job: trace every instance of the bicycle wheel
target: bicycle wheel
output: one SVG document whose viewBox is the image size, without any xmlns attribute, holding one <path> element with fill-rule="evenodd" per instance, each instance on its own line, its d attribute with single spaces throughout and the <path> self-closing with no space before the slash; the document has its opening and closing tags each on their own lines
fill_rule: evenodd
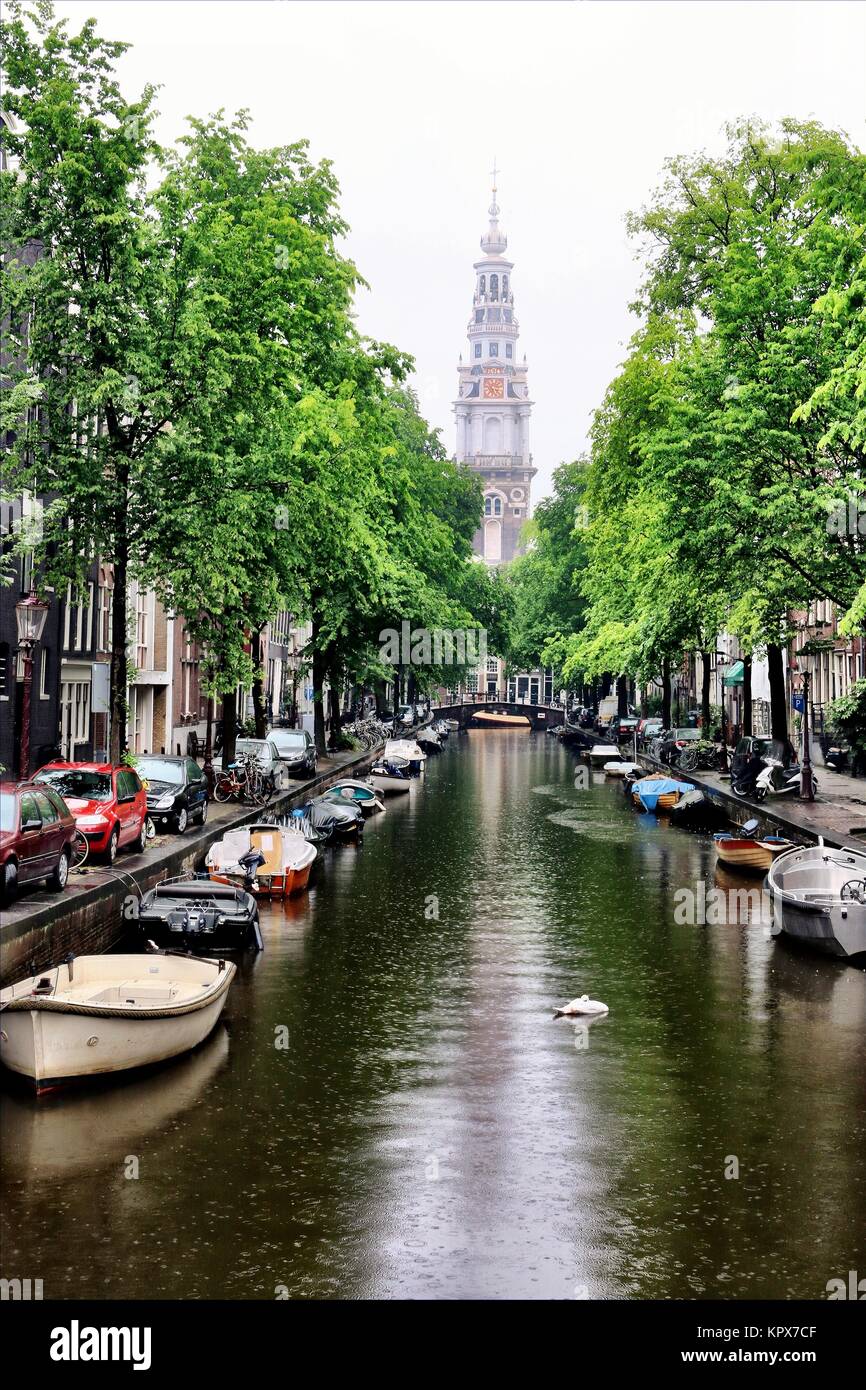
<svg viewBox="0 0 866 1390">
<path fill-rule="evenodd" d="M 224 803 L 230 800 L 236 789 L 236 785 L 233 778 L 224 773 L 217 776 L 213 794 L 216 801 Z"/>
<path fill-rule="evenodd" d="M 80 830 L 76 829 L 74 841 L 71 851 L 70 860 L 70 869 L 74 870 L 80 868 L 86 862 L 89 852 L 89 846 L 85 834 Z"/>
<path fill-rule="evenodd" d="M 696 770 L 698 763 L 698 755 L 694 750 L 684 749 L 680 754 L 678 762 L 678 767 L 684 771 L 692 771 Z"/>
</svg>

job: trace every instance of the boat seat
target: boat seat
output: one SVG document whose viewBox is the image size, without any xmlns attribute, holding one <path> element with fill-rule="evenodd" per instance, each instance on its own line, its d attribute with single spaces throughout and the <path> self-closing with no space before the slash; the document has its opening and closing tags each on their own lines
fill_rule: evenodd
<svg viewBox="0 0 866 1390">
<path fill-rule="evenodd" d="M 227 884 L 222 884 L 206 879 L 201 879 L 161 885 L 157 885 L 157 891 L 160 897 L 165 897 L 181 899 L 192 898 L 206 899 L 211 898 L 234 898 L 237 890 L 234 886 Z"/>
<path fill-rule="evenodd" d="M 170 1004 L 176 1000 L 178 992 L 177 986 L 142 986 L 137 982 L 133 982 L 128 985 L 123 984 L 106 988 L 88 998 L 88 1003 L 113 1005 L 120 1003 L 132 1003 L 146 1007 L 152 1007 Z"/>
</svg>

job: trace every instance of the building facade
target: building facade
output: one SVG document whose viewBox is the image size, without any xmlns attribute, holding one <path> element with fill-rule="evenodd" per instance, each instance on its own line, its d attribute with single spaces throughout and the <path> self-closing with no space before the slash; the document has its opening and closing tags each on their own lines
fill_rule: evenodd
<svg viewBox="0 0 866 1390">
<path fill-rule="evenodd" d="M 530 416 L 533 403 L 529 397 L 526 356 L 518 356 L 519 324 L 515 314 L 512 275 L 513 263 L 506 258 L 507 238 L 500 226 L 495 181 L 487 231 L 481 238 L 482 256 L 474 263 L 475 285 L 468 329 L 469 356 L 466 362 L 461 354 L 458 367 L 458 399 L 453 403 L 456 420 L 456 458 L 480 477 L 484 491 L 484 516 L 474 540 L 474 551 L 491 566 L 509 562 L 520 552 L 520 532 L 531 508 L 531 484 L 537 470 L 533 467 L 529 441 Z"/>
</svg>

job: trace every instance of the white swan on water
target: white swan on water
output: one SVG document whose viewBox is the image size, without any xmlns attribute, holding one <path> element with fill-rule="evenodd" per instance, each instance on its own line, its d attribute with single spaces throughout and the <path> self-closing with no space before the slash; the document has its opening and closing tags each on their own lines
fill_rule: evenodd
<svg viewBox="0 0 866 1390">
<path fill-rule="evenodd" d="M 585 994 L 558 1008 L 553 1016 L 555 1018 L 605 1014 L 609 1012 L 608 1006 L 599 1001 L 591 999 Z"/>
</svg>

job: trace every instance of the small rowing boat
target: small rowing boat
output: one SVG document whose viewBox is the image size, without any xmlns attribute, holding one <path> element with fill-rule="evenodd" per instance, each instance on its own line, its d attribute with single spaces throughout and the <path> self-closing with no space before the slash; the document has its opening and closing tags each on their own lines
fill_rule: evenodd
<svg viewBox="0 0 866 1390">
<path fill-rule="evenodd" d="M 778 836 L 764 836 L 759 839 L 754 836 L 759 824 L 757 818 L 744 823 L 739 832 L 718 832 L 712 837 L 720 861 L 727 866 L 748 872 L 765 873 L 772 866 L 774 859 L 794 846 L 793 842 Z"/>
<path fill-rule="evenodd" d="M 384 804 L 376 788 L 369 782 L 365 782 L 359 779 L 343 778 L 333 784 L 324 794 L 326 799 L 338 799 L 350 801 L 359 806 L 365 816 L 377 811 L 384 811 Z"/>
<path fill-rule="evenodd" d="M 654 774 L 635 781 L 632 785 L 631 794 L 635 806 L 644 811 L 667 811 L 676 805 L 680 798 L 692 790 L 692 784 L 676 780 L 661 774 Z"/>
<path fill-rule="evenodd" d="M 0 991 L 0 1059 L 11 1070 L 31 1080 L 38 1095 L 76 1079 L 124 1071 L 173 1058 L 197 1046 L 212 1031 L 224 1007 L 237 968 L 230 962 L 174 953 L 82 955 Z"/>
<path fill-rule="evenodd" d="M 382 759 L 372 767 L 370 775 L 371 784 L 384 796 L 389 796 L 407 793 L 411 785 L 408 759 L 393 757 L 389 759 Z"/>
</svg>

